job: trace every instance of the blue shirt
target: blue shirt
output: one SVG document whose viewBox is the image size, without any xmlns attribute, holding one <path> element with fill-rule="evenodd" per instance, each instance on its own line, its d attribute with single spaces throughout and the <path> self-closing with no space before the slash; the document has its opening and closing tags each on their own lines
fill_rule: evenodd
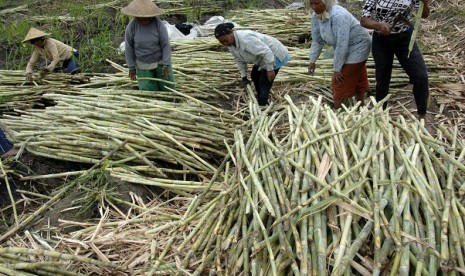
<svg viewBox="0 0 465 276">
<path fill-rule="evenodd" d="M 349 12 L 344 8 L 338 5 L 334 5 L 329 11 L 329 19 L 323 20 L 318 19 L 316 12 L 311 16 L 312 30 L 312 43 L 309 56 L 311 64 L 316 62 L 325 44 L 333 45 L 334 51 L 334 72 L 340 72 L 344 64 L 353 64 L 362 62 L 367 60 L 371 47 L 371 38 L 367 30 L 361 26 L 359 21 Z"/>
</svg>

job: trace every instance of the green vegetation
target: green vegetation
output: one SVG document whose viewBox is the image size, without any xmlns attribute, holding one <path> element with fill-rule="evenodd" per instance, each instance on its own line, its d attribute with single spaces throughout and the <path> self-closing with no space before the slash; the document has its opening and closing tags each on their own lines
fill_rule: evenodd
<svg viewBox="0 0 465 276">
<path fill-rule="evenodd" d="M 15 70 L 24 70 L 24 69 L 34 48 L 29 44 L 22 44 L 22 40 L 27 33 L 30 27 L 35 27 L 50 33 L 52 37 L 74 47 L 79 50 L 81 67 L 84 72 L 105 72 L 112 69 L 105 60 L 107 59 L 120 63 L 124 63 L 124 56 L 119 53 L 119 45 L 124 39 L 124 29 L 131 18 L 121 14 L 120 8 L 130 2 L 118 3 L 110 0 L 97 4 L 92 0 L 64 1 L 44 1 L 18 0 L 12 6 L 11 1 L 0 0 L 0 43 L 4 46 L 0 48 L 0 69 Z M 165 9 L 166 13 L 162 18 L 172 22 L 183 18 L 188 22 L 198 23 L 209 14 L 217 14 L 222 9 L 246 7 L 250 8 L 262 5 L 263 0 L 240 1 L 228 0 L 221 4 L 211 0 L 186 0 L 177 2 L 162 2 L 158 4 Z"/>
<path fill-rule="evenodd" d="M 0 33 L 1 31 L 0 43 L 6 45 L 0 54 L 4 62 L 0 64 L 0 69 L 17 70 L 23 70 L 33 50 L 33 45 L 20 43 L 31 27 L 35 27 L 50 33 L 52 37 L 76 48 L 80 53 L 80 63 L 84 71 L 99 71 L 108 66 L 105 59 L 120 61 L 124 58 L 118 51 L 118 45 L 123 41 L 124 29 L 130 19 L 119 12 L 120 7 L 108 6 L 95 7 L 95 1 L 69 1 L 58 2 L 54 1 L 53 8 L 46 4 L 35 4 L 33 9 L 25 7 L 19 15 L 15 9 L 8 13 L 7 9 L 15 8 L 1 0 L 0 7 L 6 7 L 4 13 L 0 13 Z"/>
</svg>

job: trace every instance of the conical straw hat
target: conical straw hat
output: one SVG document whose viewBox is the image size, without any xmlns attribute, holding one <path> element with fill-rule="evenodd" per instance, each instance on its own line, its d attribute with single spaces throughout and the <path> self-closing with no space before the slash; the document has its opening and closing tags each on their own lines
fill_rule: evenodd
<svg viewBox="0 0 465 276">
<path fill-rule="evenodd" d="M 23 43 L 34 39 L 50 35 L 49 33 L 46 33 L 39 30 L 35 28 L 30 28 L 30 29 L 27 34 L 23 41 L 22 41 Z"/>
<path fill-rule="evenodd" d="M 154 17 L 163 14 L 164 11 L 155 4 L 150 0 L 134 0 L 128 5 L 121 10 L 124 14 L 135 17 Z"/>
</svg>

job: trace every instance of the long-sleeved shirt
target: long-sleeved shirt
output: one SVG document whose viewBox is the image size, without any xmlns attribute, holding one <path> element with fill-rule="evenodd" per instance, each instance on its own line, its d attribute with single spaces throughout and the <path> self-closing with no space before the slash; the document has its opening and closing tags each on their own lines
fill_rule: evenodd
<svg viewBox="0 0 465 276">
<path fill-rule="evenodd" d="M 420 4 L 420 0 L 367 0 L 363 6 L 362 17 L 372 17 L 372 13 L 375 12 L 374 20 L 378 22 L 385 22 L 391 25 L 394 25 L 395 18 L 399 15 L 402 15 L 409 20 L 412 20 L 411 10 L 418 10 Z M 392 29 L 391 33 L 398 33 L 403 32 L 409 29 L 411 27 L 404 23 L 405 22 L 397 21 Z"/>
<path fill-rule="evenodd" d="M 58 63 L 71 58 L 72 54 L 74 50 L 72 47 L 52 38 L 46 38 L 43 47 L 36 46 L 32 55 L 27 65 L 26 69 L 26 73 L 33 73 L 33 66 L 38 60 L 40 56 L 44 56 L 46 59 L 50 60 L 50 64 L 46 68 L 51 72 L 56 67 Z"/>
<path fill-rule="evenodd" d="M 249 30 L 237 30 L 239 31 L 234 31 L 235 45 L 229 46 L 228 49 L 235 59 L 242 78 L 247 76 L 247 64 L 253 64 L 259 66 L 259 69 L 266 69 L 268 72 L 278 68 L 274 68 L 275 64 L 275 57 L 281 61 L 285 60 L 289 55 L 289 51 L 280 41 L 273 37 Z"/>
<path fill-rule="evenodd" d="M 125 32 L 125 50 L 126 62 L 129 69 L 136 69 L 136 61 L 146 64 L 161 63 L 165 65 L 171 65 L 171 52 L 172 52 L 169 40 L 168 31 L 159 18 L 155 18 L 151 22 L 145 25 L 141 24 L 134 19 L 127 25 Z"/>
<path fill-rule="evenodd" d="M 367 30 L 361 26 L 359 21 L 349 12 L 344 8 L 338 5 L 333 5 L 329 11 L 329 19 L 323 20 L 318 19 L 316 12 L 311 16 L 312 28 L 312 42 L 309 57 L 311 64 L 316 62 L 326 42 L 334 48 L 334 72 L 341 72 L 342 68 L 344 64 L 354 64 L 367 60 L 371 47 L 371 38 Z"/>
</svg>

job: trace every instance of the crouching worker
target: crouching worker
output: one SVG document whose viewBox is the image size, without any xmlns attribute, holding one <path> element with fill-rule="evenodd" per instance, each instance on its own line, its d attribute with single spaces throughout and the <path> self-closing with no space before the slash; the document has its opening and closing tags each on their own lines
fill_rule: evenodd
<svg viewBox="0 0 465 276">
<path fill-rule="evenodd" d="M 273 82 L 280 68 L 290 61 L 290 55 L 288 50 L 280 41 L 273 37 L 250 30 L 233 30 L 234 26 L 232 23 L 220 23 L 215 29 L 215 36 L 221 44 L 227 46 L 237 63 L 241 76 L 243 85 L 245 86 L 250 83 L 247 77 L 247 64 L 254 64 L 251 74 L 251 78 L 254 84 L 257 94 L 257 98 L 259 105 L 263 106 L 268 104 L 268 99 Z"/>
<path fill-rule="evenodd" d="M 35 46 L 34 51 L 26 67 L 26 78 L 29 82 L 33 80 L 33 66 L 38 60 L 40 56 L 43 56 L 46 60 L 50 62 L 46 67 L 41 70 L 41 77 L 45 77 L 48 73 L 52 72 L 56 69 L 60 62 L 62 62 L 62 68 L 64 72 L 75 74 L 79 72 L 78 58 L 79 54 L 77 50 L 72 47 L 52 38 L 47 37 L 50 35 L 35 28 L 31 28 L 22 42 L 29 42 Z"/>
</svg>

